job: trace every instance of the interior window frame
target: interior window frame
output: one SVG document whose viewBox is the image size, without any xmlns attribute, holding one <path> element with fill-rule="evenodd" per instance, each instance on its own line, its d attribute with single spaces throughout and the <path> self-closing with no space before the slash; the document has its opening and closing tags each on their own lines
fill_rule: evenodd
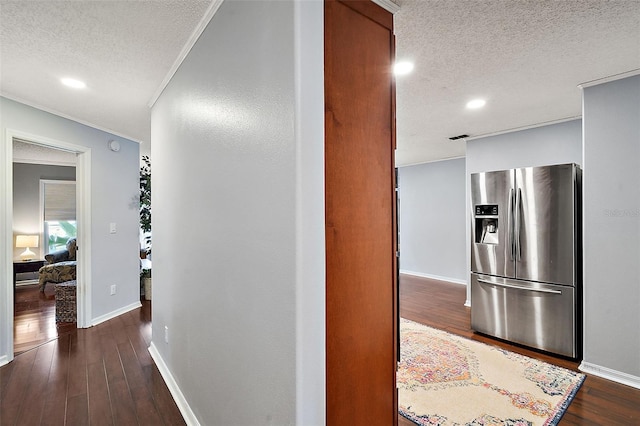
<svg viewBox="0 0 640 426">
<path fill-rule="evenodd" d="M 58 184 L 65 185 L 74 185 L 76 188 L 76 195 L 74 199 L 75 204 L 77 202 L 77 184 L 76 180 L 67 180 L 45 179 L 40 179 L 39 197 L 40 231 L 40 238 L 42 242 L 41 246 L 43 251 L 43 256 L 50 253 L 49 242 L 49 235 L 45 220 L 45 199 L 46 185 L 54 185 Z M 76 222 L 76 238 L 77 236 L 77 213 L 74 219 L 72 220 Z M 75 211 L 75 205 L 74 203 L 74 209 Z"/>
</svg>

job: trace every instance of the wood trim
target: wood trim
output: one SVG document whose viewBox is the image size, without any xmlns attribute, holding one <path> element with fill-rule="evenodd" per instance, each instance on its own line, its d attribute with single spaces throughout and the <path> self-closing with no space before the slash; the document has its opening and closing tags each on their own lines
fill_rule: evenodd
<svg viewBox="0 0 640 426">
<path fill-rule="evenodd" d="M 391 0 L 372 0 L 374 3 L 380 6 L 389 12 L 393 14 L 397 13 L 400 10 L 401 6 Z"/>
<path fill-rule="evenodd" d="M 391 190 L 393 195 L 392 200 L 392 228 L 393 262 L 394 279 L 393 286 L 393 333 L 394 331 L 393 339 L 395 347 L 394 354 L 394 399 L 393 403 L 394 409 L 394 413 L 398 413 L 398 390 L 395 381 L 395 372 L 400 361 L 400 325 L 399 321 L 400 317 L 399 280 L 399 250 L 398 207 L 398 198 L 397 169 L 395 163 L 395 153 L 397 148 L 396 129 L 396 83 L 394 74 L 391 72 L 391 85 L 390 89 L 391 105 L 391 150 L 390 167 L 393 171 L 392 175 Z M 396 39 L 391 27 L 390 47 L 391 65 L 395 62 L 395 47 Z"/>
<path fill-rule="evenodd" d="M 352 9 L 362 15 L 374 21 L 388 29 L 393 33 L 393 15 L 379 5 L 367 0 L 325 0 L 325 3 L 336 2 L 340 3 Z"/>
<path fill-rule="evenodd" d="M 327 0 L 325 4 L 325 225 L 326 247 L 326 398 L 327 402 L 326 425 L 354 424 L 397 425 L 397 394 L 395 376 L 397 361 L 397 315 L 395 207 L 394 124 L 394 92 L 392 72 L 393 42 L 392 15 L 372 2 Z"/>
</svg>

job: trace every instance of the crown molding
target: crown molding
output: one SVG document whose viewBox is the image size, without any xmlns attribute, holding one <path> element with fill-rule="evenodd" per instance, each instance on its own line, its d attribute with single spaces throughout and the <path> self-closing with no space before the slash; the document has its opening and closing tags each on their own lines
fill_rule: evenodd
<svg viewBox="0 0 640 426">
<path fill-rule="evenodd" d="M 636 69 L 598 79 L 579 84 L 577 87 L 583 89 L 594 86 L 610 82 L 637 75 L 640 75 L 640 69 Z"/>
<path fill-rule="evenodd" d="M 466 142 L 478 139 L 506 134 L 509 133 L 547 126 L 577 120 L 582 118 L 581 114 L 580 116 L 567 117 L 565 118 L 543 122 L 514 128 L 507 129 L 499 131 L 483 134 L 471 136 L 462 139 Z"/>
<path fill-rule="evenodd" d="M 45 107 L 33 102 L 28 101 L 21 98 L 4 93 L 0 91 L 0 97 L 31 107 L 62 118 L 70 120 L 75 122 L 112 135 L 126 139 L 139 144 L 143 144 L 142 140 L 133 137 L 102 126 L 100 126 L 88 121 L 79 119 L 70 115 L 58 111 L 54 109 Z"/>
<path fill-rule="evenodd" d="M 151 109 L 171 80 L 176 72 L 207 26 L 222 4 L 224 0 L 214 0 L 211 4 L 185 44 L 169 71 L 147 104 Z"/>
</svg>

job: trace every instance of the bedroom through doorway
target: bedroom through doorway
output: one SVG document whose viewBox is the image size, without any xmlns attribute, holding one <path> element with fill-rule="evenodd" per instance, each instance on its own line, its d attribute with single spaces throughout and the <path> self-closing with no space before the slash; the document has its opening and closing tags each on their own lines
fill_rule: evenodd
<svg viewBox="0 0 640 426">
<path fill-rule="evenodd" d="M 8 128 L 6 140 L 11 142 L 6 145 L 2 162 L 7 169 L 7 185 L 3 186 L 6 201 L 2 216 L 4 242 L 6 249 L 4 259 L 8 274 L 4 291 L 7 296 L 2 302 L 2 334 L 7 337 L 5 359 L 10 362 L 15 355 L 36 347 L 58 337 L 62 333 L 89 326 L 87 319 L 91 317 L 90 306 L 86 303 L 90 298 L 90 277 L 87 269 L 90 264 L 90 198 L 91 152 L 88 148 L 14 130 Z M 55 322 L 55 288 L 50 275 L 42 287 L 39 269 L 51 262 L 44 259 L 65 247 L 71 239 L 78 249 L 74 270 L 77 285 L 74 297 L 75 322 L 71 320 Z M 55 261 L 68 261 L 72 259 L 63 259 L 57 256 Z M 67 203 L 58 203 L 54 201 L 63 200 Z"/>
<path fill-rule="evenodd" d="M 66 246 L 74 243 L 77 237 L 76 204 L 76 153 L 35 144 L 25 140 L 14 138 L 12 163 L 13 183 L 13 266 L 14 304 L 13 317 L 14 355 L 27 351 L 76 329 L 76 322 L 71 307 L 75 305 L 75 296 L 71 302 L 61 302 L 60 306 L 68 306 L 65 314 L 56 319 L 55 282 L 40 282 L 40 276 L 44 280 L 54 272 L 60 277 L 60 271 L 66 270 L 69 277 L 75 279 L 75 252 L 71 259 Z M 24 251 L 21 243 L 26 237 L 32 246 Z M 43 269 L 44 273 L 38 272 L 46 265 L 50 265 Z"/>
</svg>

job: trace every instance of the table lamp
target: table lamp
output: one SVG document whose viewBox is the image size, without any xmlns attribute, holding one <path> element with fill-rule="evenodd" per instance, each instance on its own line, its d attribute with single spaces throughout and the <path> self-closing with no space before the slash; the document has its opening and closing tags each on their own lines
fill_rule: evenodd
<svg viewBox="0 0 640 426">
<path fill-rule="evenodd" d="M 36 235 L 17 235 L 16 240 L 16 248 L 26 248 L 24 252 L 19 257 L 24 261 L 32 260 L 36 257 L 35 253 L 30 250 L 31 247 L 38 247 L 38 243 L 39 237 Z"/>
</svg>

